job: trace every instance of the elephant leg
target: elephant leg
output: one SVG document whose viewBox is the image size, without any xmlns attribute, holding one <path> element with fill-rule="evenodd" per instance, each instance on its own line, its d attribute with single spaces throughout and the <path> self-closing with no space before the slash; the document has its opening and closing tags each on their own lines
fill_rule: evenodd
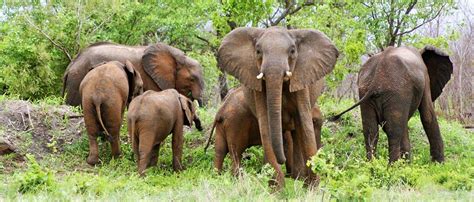
<svg viewBox="0 0 474 202">
<path fill-rule="evenodd" d="M 120 126 L 115 126 L 115 127 L 108 129 L 108 130 L 111 134 L 111 142 L 110 140 L 112 156 L 113 158 L 117 158 L 121 155 L 120 142 Z"/>
<path fill-rule="evenodd" d="M 172 161 L 174 171 L 179 171 L 183 170 L 182 160 L 181 162 L 182 156 L 184 139 L 183 134 L 183 127 L 182 120 L 178 120 L 178 122 L 175 126 L 173 130 L 172 139 L 172 145 L 173 163 Z"/>
<path fill-rule="evenodd" d="M 410 144 L 408 133 L 408 127 L 405 127 L 405 129 L 404 133 L 402 137 L 401 144 L 400 149 L 401 147 L 401 157 L 404 159 L 409 160 L 410 158 L 411 147 Z"/>
<path fill-rule="evenodd" d="M 408 113 L 404 111 L 404 107 L 388 107 L 385 111 L 384 118 L 386 122 L 383 128 L 388 137 L 389 145 L 389 162 L 392 163 L 400 158 L 400 149 L 401 141 L 405 132 L 407 126 L 408 118 Z"/>
<path fill-rule="evenodd" d="M 98 151 L 98 145 L 97 138 L 100 131 L 99 129 L 100 127 L 99 123 L 98 123 L 95 115 L 92 110 L 86 110 L 94 107 L 85 105 L 84 108 L 84 120 L 86 127 L 88 135 L 89 143 L 89 153 L 86 162 L 91 165 L 95 165 L 99 162 Z"/>
<path fill-rule="evenodd" d="M 318 106 L 316 105 L 314 105 L 312 111 L 312 118 L 314 130 L 316 142 L 317 147 L 318 151 L 322 146 L 321 141 L 321 131 L 323 120 L 322 122 L 322 117 L 321 112 Z"/>
<path fill-rule="evenodd" d="M 157 144 L 153 147 L 152 152 L 150 158 L 150 162 L 148 166 L 151 167 L 151 166 L 155 166 L 157 165 L 159 153 L 160 147 L 161 144 Z"/>
<path fill-rule="evenodd" d="M 378 136 L 379 128 L 378 123 L 377 114 L 374 108 L 368 103 L 363 103 L 359 106 L 361 107 L 361 112 L 363 128 L 365 146 L 366 150 L 366 156 L 369 161 L 376 155 L 376 149 L 378 141 Z"/>
<path fill-rule="evenodd" d="M 240 145 L 233 145 L 230 143 L 229 142 L 230 147 L 229 148 L 229 152 L 231 157 L 232 163 L 232 171 L 233 175 L 237 177 L 238 176 L 240 175 L 240 168 L 242 156 L 242 154 L 244 150 Z"/>
<path fill-rule="evenodd" d="M 154 139 L 148 137 L 154 137 L 154 135 L 149 132 L 145 132 L 139 135 L 141 136 L 138 148 L 139 157 L 137 161 L 138 165 L 138 171 L 140 175 L 144 175 L 144 172 L 148 167 L 153 150 L 154 144 Z"/>
<path fill-rule="evenodd" d="M 296 127 L 297 131 L 296 133 L 296 137 L 302 144 L 298 145 L 302 147 L 303 155 L 303 159 L 305 166 L 305 175 L 307 176 L 305 179 L 305 185 L 312 186 L 317 186 L 319 183 L 319 177 L 315 174 L 314 174 L 310 168 L 306 166 L 306 162 L 313 156 L 317 154 L 317 147 L 314 129 L 312 118 L 312 108 L 311 108 L 309 91 L 307 90 L 296 91 L 297 104 L 297 108 L 299 113 L 299 117 L 296 117 L 297 122 Z"/>
<path fill-rule="evenodd" d="M 427 135 L 430 145 L 430 153 L 433 161 L 442 162 L 444 161 L 444 144 L 441 136 L 439 127 L 434 109 L 433 103 L 431 100 L 431 95 L 429 90 L 425 90 L 421 103 L 419 107 L 420 116 L 423 127 Z"/>
<path fill-rule="evenodd" d="M 222 172 L 223 162 L 225 157 L 228 152 L 228 146 L 226 140 L 223 135 L 222 131 L 218 128 L 216 128 L 215 141 L 215 149 L 214 166 L 216 170 L 217 168 L 218 173 L 220 173 Z"/>
<path fill-rule="evenodd" d="M 292 135 L 290 130 L 286 130 L 283 134 L 284 135 L 283 140 L 284 138 L 285 154 L 287 161 L 285 162 L 286 168 L 286 172 L 287 174 L 291 174 L 292 173 L 293 157 L 293 142 Z"/>
<path fill-rule="evenodd" d="M 266 98 L 264 94 L 260 92 L 254 92 L 255 102 L 256 108 L 256 112 L 258 120 L 259 128 L 261 136 L 261 140 L 264 151 L 264 155 L 269 163 L 274 169 L 276 173 L 275 174 L 274 179 L 270 180 L 270 185 L 275 185 L 277 189 L 281 189 L 284 185 L 284 175 L 282 171 L 281 167 L 278 163 L 274 152 L 272 146 L 269 130 L 268 120 L 267 113 Z"/>
</svg>

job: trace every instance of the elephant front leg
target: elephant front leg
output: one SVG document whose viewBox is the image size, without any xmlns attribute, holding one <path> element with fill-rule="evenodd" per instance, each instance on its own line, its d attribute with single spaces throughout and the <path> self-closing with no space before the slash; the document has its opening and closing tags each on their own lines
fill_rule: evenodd
<svg viewBox="0 0 474 202">
<path fill-rule="evenodd" d="M 297 103 L 297 107 L 299 116 L 295 119 L 296 123 L 296 139 L 303 144 L 297 145 L 302 148 L 303 154 L 303 159 L 305 166 L 305 175 L 307 176 L 305 179 L 305 184 L 311 186 L 316 186 L 319 182 L 319 177 L 315 174 L 314 174 L 310 168 L 306 166 L 306 162 L 313 156 L 317 154 L 317 148 L 311 110 L 312 110 L 309 98 L 309 92 L 307 89 L 296 92 Z"/>
<path fill-rule="evenodd" d="M 408 127 L 405 127 L 405 129 L 404 133 L 402 137 L 401 144 L 401 157 L 406 160 L 409 160 L 410 158 L 411 147 L 410 144 L 408 133 Z"/>
<path fill-rule="evenodd" d="M 293 146 L 293 142 L 292 135 L 290 130 L 286 130 L 285 132 L 284 130 L 284 138 L 283 136 L 284 141 L 285 151 L 285 155 L 287 159 L 286 164 L 285 162 L 286 168 L 286 172 L 287 174 L 291 174 L 292 172 L 293 158 L 293 151 L 294 153 Z"/>
<path fill-rule="evenodd" d="M 314 105 L 312 111 L 312 118 L 314 130 L 316 142 L 317 147 L 318 151 L 322 146 L 321 139 L 321 134 L 322 124 L 323 124 L 321 112 L 318 106 L 316 105 Z"/>
<path fill-rule="evenodd" d="M 444 161 L 444 144 L 441 136 L 439 127 L 434 109 L 433 103 L 431 100 L 431 94 L 425 90 L 419 109 L 421 121 L 424 129 L 428 137 L 430 145 L 430 153 L 433 161 L 442 162 Z"/>
<path fill-rule="evenodd" d="M 173 163 L 172 161 L 174 171 L 179 171 L 183 170 L 183 166 L 181 161 L 182 157 L 183 144 L 184 140 L 183 135 L 183 125 L 181 121 L 181 124 L 176 124 L 173 131 L 172 140 L 172 145 Z"/>
<path fill-rule="evenodd" d="M 264 150 L 264 155 L 266 159 L 275 170 L 275 175 L 271 182 L 270 180 L 270 185 L 275 185 L 276 189 L 280 189 L 284 187 L 284 175 L 282 171 L 281 167 L 278 163 L 274 152 L 272 146 L 268 125 L 267 108 L 265 104 L 266 103 L 266 99 L 262 92 L 254 92 L 256 110 L 261 138 L 262 145 Z"/>
</svg>

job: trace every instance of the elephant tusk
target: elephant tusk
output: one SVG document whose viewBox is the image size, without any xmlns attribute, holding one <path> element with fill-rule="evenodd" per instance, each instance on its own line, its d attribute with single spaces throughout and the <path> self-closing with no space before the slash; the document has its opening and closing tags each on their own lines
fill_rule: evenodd
<svg viewBox="0 0 474 202">
<path fill-rule="evenodd" d="M 286 71 L 286 75 L 287 77 L 291 77 L 292 76 L 292 72 L 288 71 Z"/>
<path fill-rule="evenodd" d="M 262 73 L 261 73 L 255 77 L 259 80 L 263 78 L 264 74 Z"/>
</svg>

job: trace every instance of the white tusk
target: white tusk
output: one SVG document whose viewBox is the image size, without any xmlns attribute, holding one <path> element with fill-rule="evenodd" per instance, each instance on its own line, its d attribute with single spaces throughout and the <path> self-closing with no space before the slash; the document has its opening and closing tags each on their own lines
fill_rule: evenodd
<svg viewBox="0 0 474 202">
<path fill-rule="evenodd" d="M 261 73 L 255 77 L 259 80 L 262 79 L 264 75 L 262 74 L 264 73 Z"/>
<path fill-rule="evenodd" d="M 286 75 L 287 77 L 291 77 L 292 76 L 292 72 L 288 71 L 286 71 Z"/>
</svg>

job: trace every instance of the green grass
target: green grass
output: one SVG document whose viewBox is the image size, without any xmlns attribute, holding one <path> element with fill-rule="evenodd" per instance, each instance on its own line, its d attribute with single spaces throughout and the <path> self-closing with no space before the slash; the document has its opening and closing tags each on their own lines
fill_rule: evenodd
<svg viewBox="0 0 474 202">
<path fill-rule="evenodd" d="M 146 177 L 139 177 L 131 148 L 127 141 L 126 124 L 121 131 L 123 157 L 116 159 L 110 159 L 110 145 L 101 140 L 100 149 L 101 164 L 95 167 L 87 165 L 85 161 L 88 153 L 88 141 L 85 134 L 79 141 L 65 147 L 64 152 L 47 155 L 38 160 L 28 156 L 25 163 L 21 164 L 11 173 L 0 173 L 0 199 L 13 200 L 120 200 L 130 201 L 138 199 L 151 200 L 239 201 L 304 200 L 353 199 L 384 200 L 457 200 L 469 201 L 474 197 L 474 134 L 464 129 L 459 123 L 440 119 L 440 126 L 445 144 L 446 163 L 440 164 L 430 162 L 429 145 L 418 116 L 414 116 L 409 123 L 409 130 L 412 149 L 412 157 L 409 162 L 400 161 L 388 167 L 387 136 L 381 131 L 376 160 L 366 162 L 359 110 L 355 110 L 342 117 L 341 123 L 324 123 L 322 133 L 324 147 L 310 163 L 313 169 L 322 176 L 319 188 L 312 190 L 305 189 L 302 182 L 287 178 L 285 188 L 280 192 L 273 192 L 267 183 L 273 173 L 271 167 L 263 163 L 262 149 L 258 146 L 247 150 L 247 158 L 243 160 L 244 172 L 242 178 L 234 178 L 230 173 L 230 159 L 226 158 L 224 170 L 228 171 L 219 176 L 212 167 L 214 151 L 212 146 L 205 154 L 203 150 L 216 109 L 199 109 L 199 114 L 205 126 L 204 132 L 199 132 L 194 129 L 186 133 L 183 160 L 186 170 L 176 173 L 172 171 L 171 160 L 171 137 L 167 139 L 160 151 L 158 166 L 148 170 Z M 345 100 L 336 103 L 332 98 L 322 97 L 319 101 L 324 114 L 335 114 L 349 106 L 354 102 Z M 0 164 L 1 168 L 14 161 L 14 157 L 7 157 Z"/>
</svg>

